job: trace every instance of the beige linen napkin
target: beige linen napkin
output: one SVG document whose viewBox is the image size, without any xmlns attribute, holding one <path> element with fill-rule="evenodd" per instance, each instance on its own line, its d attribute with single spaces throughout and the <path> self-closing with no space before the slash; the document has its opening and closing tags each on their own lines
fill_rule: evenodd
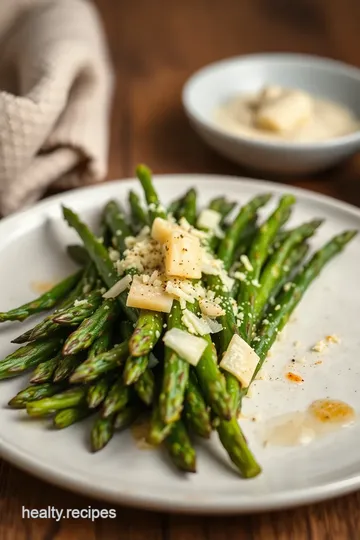
<svg viewBox="0 0 360 540">
<path fill-rule="evenodd" d="M 113 86 L 113 76 L 101 22 L 93 4 L 86 0 L 0 0 L 0 214 L 5 215 L 32 205 L 52 183 L 67 188 L 102 180 L 107 172 L 108 144 L 108 124 Z"/>
</svg>

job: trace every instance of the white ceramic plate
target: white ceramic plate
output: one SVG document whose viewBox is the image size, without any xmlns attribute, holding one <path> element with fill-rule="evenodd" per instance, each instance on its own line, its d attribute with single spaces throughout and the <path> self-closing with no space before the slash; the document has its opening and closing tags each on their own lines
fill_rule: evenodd
<svg viewBox="0 0 360 540">
<path fill-rule="evenodd" d="M 271 380 L 257 381 L 253 397 L 244 402 L 244 415 L 261 414 L 257 423 L 245 418 L 240 422 L 264 471 L 254 480 L 242 480 L 232 468 L 214 433 L 212 443 L 198 444 L 198 474 L 184 476 L 175 471 L 162 451 L 140 451 L 128 433 L 117 435 L 103 451 L 93 455 L 88 448 L 89 423 L 81 423 L 62 431 L 49 430 L 45 421 L 29 420 L 23 412 L 9 410 L 6 405 L 9 399 L 26 384 L 27 378 L 1 382 L 0 401 L 0 453 L 5 459 L 35 475 L 66 488 L 115 503 L 182 512 L 211 513 L 237 513 L 284 508 L 325 499 L 352 491 L 360 487 L 360 423 L 333 433 L 304 447 L 264 447 L 261 432 L 268 419 L 280 413 L 304 408 L 315 399 L 326 397 L 344 400 L 360 412 L 360 378 L 358 317 L 360 302 L 359 274 L 360 254 L 360 236 L 350 244 L 344 253 L 331 263 L 307 293 L 297 310 L 284 338 L 275 344 L 266 369 Z M 104 202 L 114 197 L 124 201 L 129 187 L 139 187 L 136 181 L 114 182 L 53 197 L 20 214 L 0 222 L 0 257 L 1 309 L 9 309 L 35 296 L 31 286 L 32 282 L 57 280 L 74 269 L 64 254 L 65 245 L 77 239 L 61 218 L 60 202 L 80 212 L 86 221 L 92 224 Z M 271 191 L 275 194 L 273 205 L 280 194 L 286 191 L 295 193 L 298 201 L 291 224 L 318 216 L 327 219 L 311 244 L 316 247 L 343 229 L 360 228 L 360 210 L 320 195 L 293 188 L 260 181 L 222 177 L 180 175 L 160 177 L 155 181 L 163 200 L 167 202 L 191 186 L 198 187 L 202 204 L 215 195 L 227 194 L 243 204 L 256 193 Z M 35 319 L 23 324 L 16 323 L 0 325 L 0 357 L 15 349 L 9 341 L 24 330 L 34 325 Z M 300 387 L 285 380 L 284 374 L 294 354 L 306 358 L 305 364 L 295 367 L 306 381 Z M 326 335 L 333 333 L 340 335 L 343 343 L 331 347 L 321 355 L 308 351 L 311 346 Z M 302 341 L 301 348 L 294 349 L 294 340 Z"/>
</svg>

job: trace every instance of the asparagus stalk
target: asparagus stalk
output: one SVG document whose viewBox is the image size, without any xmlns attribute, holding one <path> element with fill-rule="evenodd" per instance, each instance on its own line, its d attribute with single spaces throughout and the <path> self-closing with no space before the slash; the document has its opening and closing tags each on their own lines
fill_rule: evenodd
<svg viewBox="0 0 360 540">
<path fill-rule="evenodd" d="M 131 385 L 137 382 L 147 368 L 149 360 L 148 354 L 144 356 L 137 357 L 129 356 L 126 361 L 123 373 L 123 379 L 126 385 Z"/>
<path fill-rule="evenodd" d="M 91 448 L 94 453 L 102 449 L 109 443 L 112 438 L 114 431 L 114 415 L 106 418 L 98 417 L 93 425 L 90 436 Z"/>
<path fill-rule="evenodd" d="M 258 294 L 254 298 L 253 318 L 255 319 L 255 323 L 263 310 L 270 296 L 273 289 L 280 277 L 284 266 L 288 257 L 295 246 L 299 246 L 302 242 L 312 236 L 318 227 L 322 224 L 323 220 L 314 220 L 309 223 L 301 225 L 291 232 L 287 238 L 275 253 L 271 256 L 264 269 L 259 280 L 260 285 Z"/>
<path fill-rule="evenodd" d="M 104 374 L 116 369 L 119 365 L 120 367 L 126 359 L 128 354 L 128 341 L 124 341 L 111 349 L 94 357 L 90 357 L 84 362 L 78 366 L 70 377 L 70 382 L 75 383 L 84 382 L 88 383 L 97 379 Z"/>
<path fill-rule="evenodd" d="M 103 403 L 108 393 L 111 386 L 111 379 L 108 377 L 103 377 L 94 382 L 91 386 L 90 384 L 87 394 L 87 404 L 90 409 L 96 408 Z"/>
<path fill-rule="evenodd" d="M 50 383 L 46 383 L 42 384 L 35 384 L 31 385 L 20 391 L 9 401 L 8 405 L 14 408 L 25 409 L 28 402 L 33 401 L 40 400 L 54 395 L 62 391 L 66 388 L 66 384 L 62 383 L 58 384 Z"/>
<path fill-rule="evenodd" d="M 218 258 L 223 260 L 225 269 L 229 269 L 231 265 L 236 247 L 239 241 L 241 234 L 246 226 L 256 214 L 256 212 L 270 200 L 271 196 L 270 194 L 264 194 L 256 197 L 240 209 L 239 213 L 227 231 L 219 246 L 218 253 Z"/>
<path fill-rule="evenodd" d="M 104 301 L 100 307 L 95 312 L 92 316 L 84 320 L 81 324 L 67 339 L 62 350 L 64 355 L 73 355 L 90 347 L 101 333 L 105 330 L 110 322 L 115 319 L 118 314 L 118 305 L 114 299 L 109 299 Z"/>
<path fill-rule="evenodd" d="M 287 322 L 291 314 L 299 303 L 305 292 L 327 263 L 335 256 L 341 252 L 350 241 L 354 238 L 358 231 L 350 230 L 342 233 L 334 237 L 330 240 L 319 250 L 310 259 L 297 274 L 293 280 L 291 286 L 288 290 L 284 290 L 277 301 L 280 308 L 276 306 L 268 313 L 266 319 L 262 322 L 256 337 L 252 340 L 252 345 L 260 360 L 256 370 L 253 376 L 253 381 L 265 360 L 268 352 L 276 338 L 277 334 L 281 331 Z"/>
<path fill-rule="evenodd" d="M 252 336 L 254 312 L 254 305 L 259 286 L 258 282 L 263 264 L 267 256 L 267 251 L 284 220 L 284 214 L 289 216 L 289 209 L 295 202 L 295 197 L 291 195 L 284 195 L 281 199 L 276 209 L 266 221 L 262 224 L 256 237 L 249 251 L 248 260 L 249 258 L 249 266 L 246 272 L 247 279 L 242 284 L 238 301 L 238 305 L 242 312 L 242 318 L 239 329 L 242 336 L 245 340 L 250 340 Z"/>
<path fill-rule="evenodd" d="M 57 353 L 64 339 L 54 338 L 43 342 L 32 343 L 24 346 L 8 356 L 0 362 L 0 380 L 17 376 L 22 373 L 34 367 L 48 359 L 50 355 Z"/>
<path fill-rule="evenodd" d="M 154 399 L 155 389 L 155 380 L 154 375 L 151 369 L 147 368 L 137 381 L 135 382 L 134 387 L 135 390 L 140 399 L 147 405 L 149 406 L 153 403 Z"/>
<path fill-rule="evenodd" d="M 125 238 L 132 235 L 132 231 L 125 218 L 124 212 L 116 201 L 109 201 L 106 206 L 104 212 L 104 219 L 111 232 L 113 236 L 113 242 L 114 246 L 118 249 L 121 254 L 126 250 Z"/>
<path fill-rule="evenodd" d="M 91 259 L 95 265 L 104 283 L 110 288 L 120 279 L 112 262 L 105 246 L 95 236 L 83 222 L 79 219 L 78 215 L 68 208 L 63 206 L 63 214 L 65 219 L 69 225 L 76 230 L 82 240 L 87 251 Z M 122 293 L 117 299 L 123 311 L 130 320 L 134 322 L 136 321 L 137 317 L 136 311 L 129 309 L 126 305 L 127 294 Z"/>
<path fill-rule="evenodd" d="M 58 353 L 57 355 L 50 359 L 37 365 L 31 377 L 30 382 L 35 383 L 44 383 L 53 380 L 54 374 L 59 362 L 62 357 L 61 353 Z"/>
<path fill-rule="evenodd" d="M 104 402 L 102 410 L 102 417 L 106 418 L 110 416 L 124 408 L 128 403 L 131 395 L 129 387 L 124 384 L 122 376 L 119 376 L 117 380 L 111 386 Z"/>
<path fill-rule="evenodd" d="M 194 473 L 196 472 L 196 454 L 182 420 L 178 420 L 173 426 L 169 434 L 165 440 L 165 445 L 174 464 L 182 471 Z"/>
<path fill-rule="evenodd" d="M 53 419 L 53 426 L 58 429 L 63 429 L 67 427 L 88 417 L 93 412 L 86 407 L 71 407 L 73 408 L 63 409 L 56 413 Z"/>
<path fill-rule="evenodd" d="M 138 231 L 142 227 L 149 225 L 149 217 L 147 211 L 143 207 L 140 202 L 140 198 L 134 191 L 130 190 L 129 195 L 129 203 L 131 211 L 132 221 Z"/>
<path fill-rule="evenodd" d="M 122 431 L 124 430 L 135 422 L 141 412 L 141 408 L 136 405 L 129 405 L 120 411 L 115 415 L 114 426 L 114 431 Z"/>
<path fill-rule="evenodd" d="M 186 423 L 192 431 L 201 437 L 205 438 L 209 438 L 212 430 L 210 414 L 204 398 L 199 387 L 196 377 L 193 371 L 191 369 L 185 395 L 185 407 L 184 407 Z"/>
<path fill-rule="evenodd" d="M 27 413 L 31 416 L 46 416 L 61 410 L 75 407 L 86 404 L 86 396 L 87 388 L 80 386 L 76 388 L 71 388 L 62 392 L 49 397 L 46 397 L 38 400 L 30 401 L 26 404 Z"/>
</svg>

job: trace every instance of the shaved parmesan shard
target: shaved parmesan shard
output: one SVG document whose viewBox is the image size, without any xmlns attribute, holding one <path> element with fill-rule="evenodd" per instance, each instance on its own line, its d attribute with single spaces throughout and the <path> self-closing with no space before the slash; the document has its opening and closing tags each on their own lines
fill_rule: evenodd
<svg viewBox="0 0 360 540">
<path fill-rule="evenodd" d="M 222 309 L 220 305 L 212 301 L 206 299 L 202 299 L 199 301 L 199 305 L 202 313 L 207 316 L 215 318 L 220 316 L 225 315 L 225 311 Z"/>
<path fill-rule="evenodd" d="M 217 333 L 223 330 L 223 325 L 218 322 L 208 317 L 204 317 L 205 320 L 209 326 L 211 331 L 211 333 Z"/>
<path fill-rule="evenodd" d="M 201 278 L 201 257 L 200 240 L 192 235 L 183 231 L 173 230 L 164 246 L 165 246 L 165 271 L 168 276 L 180 277 L 184 278 L 197 279 Z"/>
<path fill-rule="evenodd" d="M 115 298 L 128 288 L 133 278 L 129 275 L 125 275 L 124 277 L 117 282 L 107 291 L 103 294 L 103 298 L 109 299 L 110 298 Z"/>
<path fill-rule="evenodd" d="M 257 365 L 260 360 L 258 356 L 252 348 L 238 335 L 234 334 L 226 351 L 220 363 L 220 367 L 235 376 L 240 382 L 244 388 L 249 386 Z"/>
<path fill-rule="evenodd" d="M 171 232 L 175 229 L 175 225 L 169 221 L 159 217 L 154 220 L 151 231 L 151 237 L 155 240 L 161 244 L 164 244 L 170 238 Z"/>
<path fill-rule="evenodd" d="M 210 209 L 203 209 L 200 214 L 197 221 L 197 227 L 201 229 L 210 230 L 215 230 L 219 225 L 222 217 L 220 213 L 214 210 Z"/>
<path fill-rule="evenodd" d="M 203 319 L 199 317 L 194 313 L 187 309 L 183 310 L 182 321 L 185 326 L 186 326 L 190 333 L 195 334 L 201 335 L 205 335 L 211 333 L 211 329 L 208 323 Z"/>
<path fill-rule="evenodd" d="M 157 285 L 149 283 L 144 283 L 141 276 L 134 276 L 128 296 L 126 306 L 131 307 L 167 313 L 171 312 L 173 298 L 164 291 L 163 285 Z"/>
<path fill-rule="evenodd" d="M 197 365 L 207 346 L 207 341 L 203 338 L 192 335 L 185 331 L 175 328 L 173 328 L 164 334 L 163 340 L 166 346 L 170 348 L 184 360 L 195 366 Z"/>
</svg>

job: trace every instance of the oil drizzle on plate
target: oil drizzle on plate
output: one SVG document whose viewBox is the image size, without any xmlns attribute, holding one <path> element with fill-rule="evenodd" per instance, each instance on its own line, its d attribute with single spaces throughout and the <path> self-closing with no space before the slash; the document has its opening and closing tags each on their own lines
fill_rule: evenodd
<svg viewBox="0 0 360 540">
<path fill-rule="evenodd" d="M 56 282 L 50 281 L 34 281 L 32 282 L 31 283 L 31 288 L 33 292 L 39 294 L 43 294 L 47 292 L 54 287 L 55 283 Z"/>
<path fill-rule="evenodd" d="M 335 431 L 353 424 L 356 418 L 355 410 L 348 404 L 339 400 L 321 399 L 315 401 L 310 404 L 306 411 L 296 411 L 278 416 L 267 422 L 267 426 L 264 441 L 264 445 L 283 446 L 295 446 L 308 444 L 316 438 L 323 436 L 330 432 Z"/>
</svg>

